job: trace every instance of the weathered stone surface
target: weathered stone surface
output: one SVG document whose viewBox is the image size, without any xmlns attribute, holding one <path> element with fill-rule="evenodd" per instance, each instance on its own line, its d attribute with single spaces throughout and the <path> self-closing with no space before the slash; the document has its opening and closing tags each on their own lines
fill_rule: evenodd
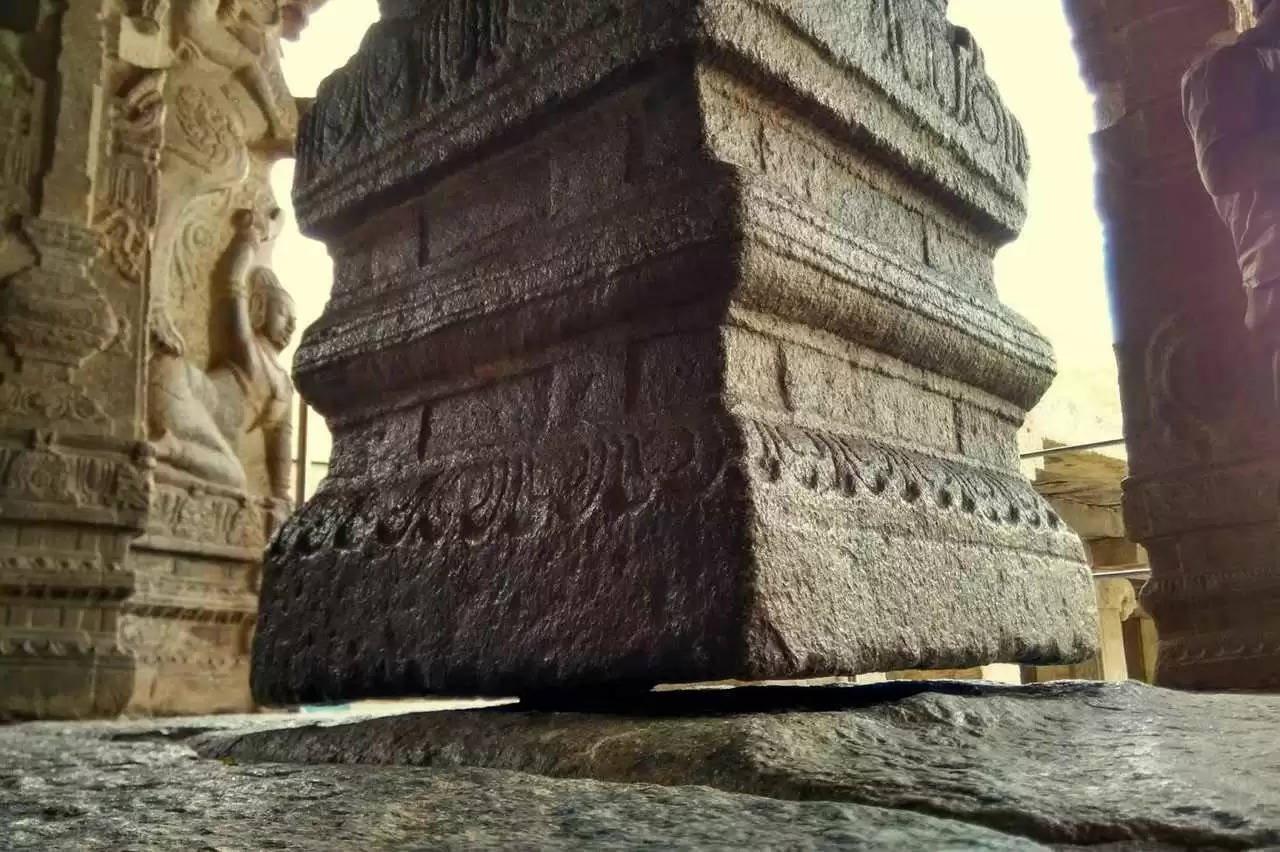
<svg viewBox="0 0 1280 852">
<path fill-rule="evenodd" d="M 961 668 L 994 661 L 1037 663 L 1088 656 L 1097 641 L 1093 598 L 1079 542 L 1017 472 L 1014 431 L 1053 375 L 1045 340 L 996 299 L 991 257 L 1021 224 L 1025 160 L 1018 126 L 998 99 L 969 36 L 949 26 L 939 2 L 743 2 L 739 0 L 473 0 L 389 4 L 358 56 L 325 84 L 301 131 L 297 199 L 301 221 L 329 243 L 336 265 L 333 298 L 298 353 L 298 387 L 328 420 L 336 442 L 329 479 L 272 543 L 255 646 L 254 692 L 266 702 L 433 692 L 503 694 L 682 681 L 779 679 L 911 668 Z"/>
<path fill-rule="evenodd" d="M 181 740 L 205 725 L 206 719 L 129 726 L 23 725 L 0 728 L 0 845 L 9 850 L 227 849 L 644 849 L 918 849 L 923 848 L 1038 849 L 1027 841 L 983 828 L 906 811 L 824 802 L 785 802 L 706 789 L 559 780 L 502 771 L 264 765 L 238 765 L 231 761 L 200 760 Z"/>
<path fill-rule="evenodd" d="M 296 29 L 313 0 L 268 0 L 231 7 L 214 0 L 61 4 L 52 0 L 6 0 L 0 15 L 0 611 L 0 715 L 75 717 L 131 712 L 211 712 L 250 708 L 247 647 L 256 616 L 258 575 L 264 542 L 290 508 L 292 383 L 278 356 L 293 331 L 293 305 L 270 269 L 277 208 L 268 179 L 273 163 L 290 153 L 299 117 L 280 70 L 279 39 Z"/>
<path fill-rule="evenodd" d="M 512 709 L 412 715 L 374 720 L 348 726 L 209 736 L 200 747 L 207 754 L 280 762 L 398 763 L 437 767 L 489 767 L 576 778 L 683 785 L 693 784 L 784 799 L 838 801 L 904 809 L 972 822 L 1053 845 L 1134 844 L 1136 848 L 1179 847 L 1254 848 L 1280 844 L 1280 749 L 1271 733 L 1280 721 L 1280 699 L 1250 695 L 1187 695 L 1139 685 L 1068 682 L 1015 689 L 954 682 L 949 684 L 895 684 L 850 688 L 768 689 L 655 694 L 616 713 L 536 713 Z"/>
</svg>

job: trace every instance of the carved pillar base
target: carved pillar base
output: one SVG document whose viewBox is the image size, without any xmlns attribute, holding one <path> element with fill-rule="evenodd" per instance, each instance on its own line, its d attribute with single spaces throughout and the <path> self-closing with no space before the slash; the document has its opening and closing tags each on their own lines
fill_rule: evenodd
<svg viewBox="0 0 1280 852">
<path fill-rule="evenodd" d="M 995 299 L 990 258 L 1021 224 L 1024 159 L 1020 133 L 982 72 L 979 56 L 930 4 L 849 2 L 812 16 L 803 4 L 680 0 L 541 3 L 414 3 L 413 17 L 379 23 L 354 62 L 326 83 L 301 138 L 299 211 L 338 257 L 330 310 L 308 333 L 297 362 L 300 387 L 335 430 L 334 467 L 320 494 L 291 519 L 269 549 L 254 660 L 254 694 L 268 702 L 439 692 L 523 693 L 674 681 L 793 678 L 911 668 L 1080 659 L 1094 651 L 1097 618 L 1081 544 L 1017 472 L 1014 432 L 1053 374 L 1048 344 Z M 966 81 L 960 104 L 925 85 L 943 74 Z"/>
<path fill-rule="evenodd" d="M 248 636 L 242 633 L 225 637 L 209 635 L 220 626 L 169 618 L 143 619 L 121 625 L 124 636 L 102 645 L 78 631 L 58 630 L 40 624 L 41 620 L 111 621 L 119 618 L 120 609 L 96 601 L 80 606 L 6 596 L 5 604 L 14 617 L 28 623 L 0 634 L 0 674 L 6 686 L 0 696 L 0 719 L 72 719 L 146 715 L 161 716 L 249 712 L 255 705 L 249 693 Z M 164 645 L 153 644 L 152 637 L 163 637 Z"/>
<path fill-rule="evenodd" d="M 37 718 L 73 718 L 117 714 L 127 705 L 133 682 L 131 661 L 118 642 L 119 601 L 128 594 L 132 581 L 123 565 L 128 533 L 93 532 L 73 524 L 0 523 L 0 609 L 5 615 L 0 637 L 0 717 Z"/>
</svg>

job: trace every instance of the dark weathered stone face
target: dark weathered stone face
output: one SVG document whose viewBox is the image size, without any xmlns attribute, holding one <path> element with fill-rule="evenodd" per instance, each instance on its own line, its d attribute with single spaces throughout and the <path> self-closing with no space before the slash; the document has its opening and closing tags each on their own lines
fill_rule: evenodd
<svg viewBox="0 0 1280 852">
<path fill-rule="evenodd" d="M 264 700 L 288 700 L 431 691 L 518 692 L 725 678 L 770 678 L 1080 657 L 1094 645 L 1093 597 L 1079 544 L 1017 472 L 1013 433 L 1053 376 L 1045 340 L 995 300 L 990 259 L 1022 223 L 1026 153 L 1020 129 L 998 98 L 971 43 L 956 36 L 934 3 L 649 0 L 473 3 L 422 4 L 413 18 L 378 25 L 353 63 L 325 83 L 301 141 L 297 198 L 303 223 L 329 242 L 336 259 L 335 291 L 325 317 L 308 331 L 296 365 L 301 390 L 329 418 L 336 439 L 331 479 L 273 543 L 266 574 L 254 684 Z"/>
</svg>

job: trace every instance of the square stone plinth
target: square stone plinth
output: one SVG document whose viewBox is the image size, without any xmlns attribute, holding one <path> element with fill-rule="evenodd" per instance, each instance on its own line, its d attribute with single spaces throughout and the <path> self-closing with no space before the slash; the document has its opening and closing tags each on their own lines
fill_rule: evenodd
<svg viewBox="0 0 1280 852">
<path fill-rule="evenodd" d="M 266 700 L 314 701 L 364 695 L 440 693 L 524 694 L 544 690 L 677 681 L 778 679 L 907 668 L 961 668 L 995 660 L 1035 663 L 1085 654 L 1096 631 L 1091 610 L 1078 597 L 1091 589 L 1073 537 L 1022 479 L 861 438 L 731 414 L 664 418 L 552 440 L 494 459 L 468 461 L 362 489 L 328 488 L 272 543 L 254 673 L 254 688 Z"/>
<path fill-rule="evenodd" d="M 1097 640 L 1093 595 L 1080 543 L 1018 473 L 1015 432 L 1054 374 L 1046 341 L 995 298 L 991 258 L 1021 223 L 1026 163 L 1020 132 L 982 71 L 980 55 L 931 2 L 819 4 L 701 0 L 517 3 L 399 3 L 401 18 L 379 23 L 354 61 L 325 84 L 303 130 L 297 198 L 302 221 L 329 243 L 336 265 L 333 299 L 298 351 L 299 389 L 327 418 L 335 436 L 332 476 L 271 543 L 266 564 L 252 687 L 260 700 L 288 702 L 430 692 L 518 694 L 721 679 L 781 679 L 905 668 L 960 668 L 997 661 L 1043 663 L 1087 657 Z M 925 84 L 945 71 L 965 84 L 950 95 Z M 463 53 L 421 53 L 454 39 Z"/>
</svg>

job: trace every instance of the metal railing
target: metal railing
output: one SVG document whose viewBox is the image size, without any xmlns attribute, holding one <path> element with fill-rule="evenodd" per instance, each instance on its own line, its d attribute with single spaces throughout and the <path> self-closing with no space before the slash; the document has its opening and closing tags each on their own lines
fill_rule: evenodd
<svg viewBox="0 0 1280 852">
<path fill-rule="evenodd" d="M 1123 438 L 1116 438 L 1107 440 L 1057 447 L 1053 447 L 1021 454 L 1019 458 L 1026 459 L 1042 458 L 1055 455 L 1086 451 L 1124 445 L 1128 442 Z"/>
</svg>

